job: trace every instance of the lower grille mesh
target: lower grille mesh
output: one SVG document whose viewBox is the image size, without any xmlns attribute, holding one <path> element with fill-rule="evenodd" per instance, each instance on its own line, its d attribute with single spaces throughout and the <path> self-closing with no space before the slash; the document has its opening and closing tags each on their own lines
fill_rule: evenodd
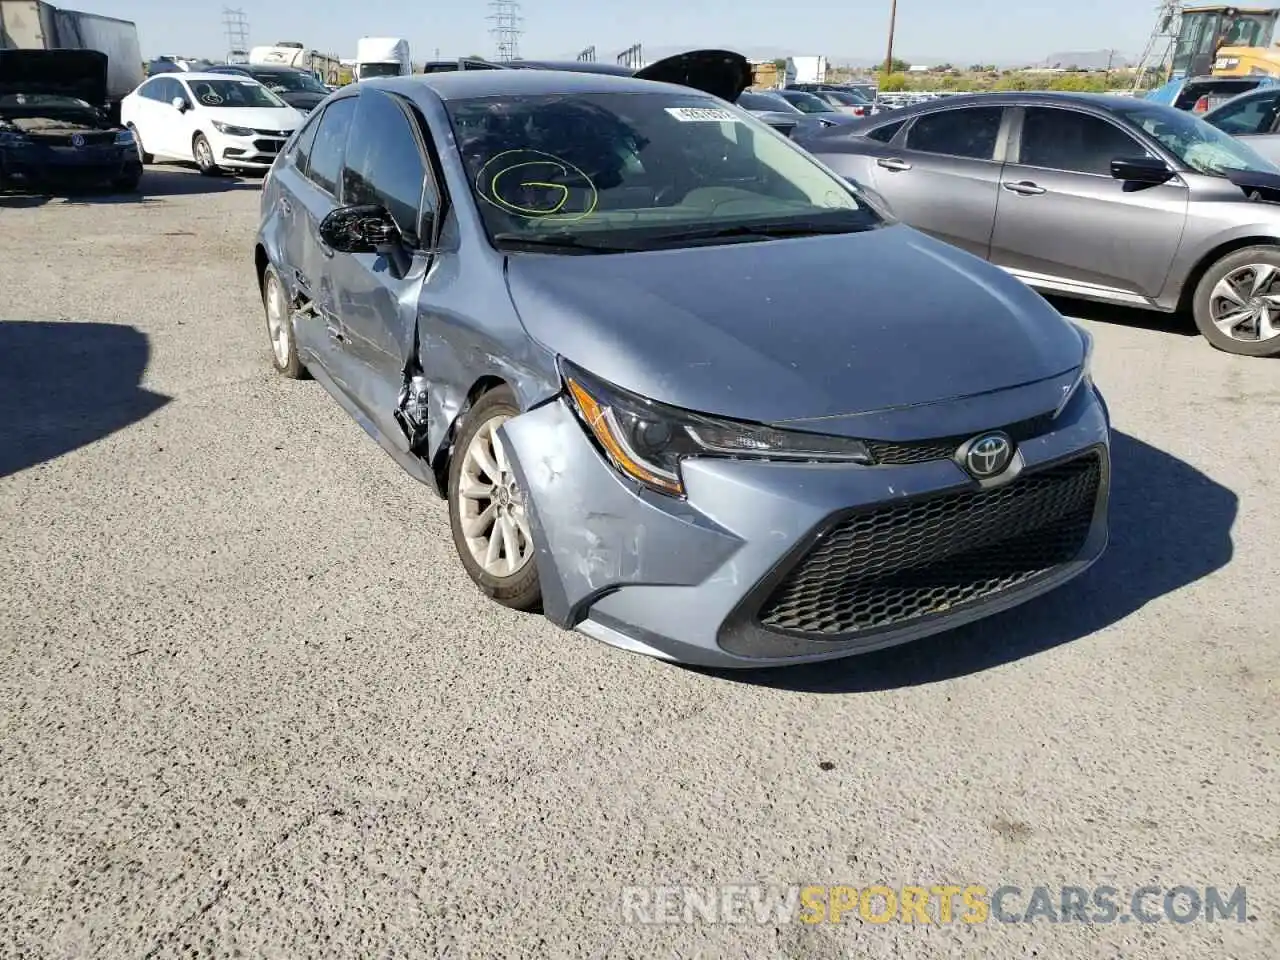
<svg viewBox="0 0 1280 960">
<path fill-rule="evenodd" d="M 963 607 L 1031 580 L 1079 556 L 1090 529 L 1101 482 L 1102 467 L 1099 455 L 1091 454 L 1019 477 L 1009 485 L 991 490 L 949 494 L 925 500 L 890 505 L 844 519 L 831 528 L 776 587 L 759 611 L 760 623 L 778 632 L 826 635 L 834 640 L 864 631 L 900 625 L 919 617 Z"/>
</svg>

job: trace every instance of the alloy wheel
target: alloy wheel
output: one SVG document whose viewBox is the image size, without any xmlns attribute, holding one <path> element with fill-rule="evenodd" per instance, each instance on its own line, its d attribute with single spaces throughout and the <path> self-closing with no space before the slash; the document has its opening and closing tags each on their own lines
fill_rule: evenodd
<svg viewBox="0 0 1280 960">
<path fill-rule="evenodd" d="M 275 275 L 272 273 L 267 276 L 265 302 L 269 335 L 277 365 L 282 368 L 288 365 L 290 357 L 290 317 L 283 289 Z"/>
<path fill-rule="evenodd" d="M 1231 271 L 1214 286 L 1210 297 L 1209 310 L 1212 323 L 1224 335 L 1234 340 L 1246 342 L 1264 342 L 1280 336 L 1280 268 L 1267 264 L 1249 264 Z"/>
<path fill-rule="evenodd" d="M 523 496 L 496 430 L 510 417 L 496 414 L 478 429 L 465 450 L 457 490 L 459 514 L 467 547 L 476 563 L 490 576 L 502 578 L 511 577 L 523 570 L 533 558 L 534 547 Z"/>
</svg>

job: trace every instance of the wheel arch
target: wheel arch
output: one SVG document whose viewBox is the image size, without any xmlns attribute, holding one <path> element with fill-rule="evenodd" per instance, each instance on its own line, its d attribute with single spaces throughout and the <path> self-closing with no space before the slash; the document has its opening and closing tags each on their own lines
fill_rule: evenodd
<svg viewBox="0 0 1280 960">
<path fill-rule="evenodd" d="M 254 255 L 256 279 L 260 294 L 264 293 L 265 272 L 270 263 L 270 259 L 265 247 L 260 241 L 255 246 Z"/>
<path fill-rule="evenodd" d="M 431 463 L 432 473 L 435 479 L 436 491 L 442 498 L 447 496 L 448 484 L 448 475 L 454 450 L 454 443 L 459 427 L 472 407 L 485 395 L 502 387 L 507 387 L 518 393 L 510 382 L 502 377 L 494 374 L 486 374 L 477 378 L 466 392 L 463 402 L 449 424 L 443 439 Z"/>
<path fill-rule="evenodd" d="M 1255 246 L 1268 246 L 1280 249 L 1280 237 L 1273 235 L 1252 235 L 1237 237 L 1219 244 L 1204 255 L 1188 273 L 1179 296 L 1176 309 L 1180 312 L 1186 312 L 1192 309 L 1194 297 L 1200 282 L 1213 265 L 1223 258 L 1242 249 Z"/>
</svg>

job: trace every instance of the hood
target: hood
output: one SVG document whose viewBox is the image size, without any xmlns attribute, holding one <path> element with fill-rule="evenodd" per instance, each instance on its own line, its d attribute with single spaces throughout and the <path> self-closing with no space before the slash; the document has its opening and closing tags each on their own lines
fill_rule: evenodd
<svg viewBox="0 0 1280 960">
<path fill-rule="evenodd" d="M 1229 182 L 1238 187 L 1251 200 L 1273 203 L 1280 202 L 1280 173 L 1271 173 L 1252 171 L 1226 170 L 1223 174 Z"/>
<path fill-rule="evenodd" d="M 776 240 L 628 254 L 566 256 L 519 254 L 508 256 L 508 284 L 516 309 L 532 338 L 590 372 L 643 396 L 694 411 L 768 423 L 887 410 L 971 396 L 1040 381 L 1075 369 L 1083 360 L 1082 340 L 1071 324 L 1038 295 L 1004 271 L 900 224 L 856 234 Z"/>
<path fill-rule="evenodd" d="M 41 94 L 74 97 L 95 106 L 102 106 L 107 101 L 107 55 L 95 50 L 0 50 L 0 94 Z"/>
<path fill-rule="evenodd" d="M 292 107 L 296 109 L 310 111 L 326 98 L 327 94 L 304 91 L 272 91 L 279 97 Z"/>
<path fill-rule="evenodd" d="M 653 63 L 636 72 L 634 76 L 641 79 L 692 87 L 732 103 L 752 84 L 752 69 L 749 61 L 741 54 L 723 50 L 696 50 L 673 56 Z"/>
<path fill-rule="evenodd" d="M 302 116 L 293 107 L 242 107 L 228 108 L 224 107 L 213 110 L 205 107 L 206 115 L 213 119 L 229 124 L 262 130 L 283 131 L 291 131 L 301 124 Z"/>
</svg>

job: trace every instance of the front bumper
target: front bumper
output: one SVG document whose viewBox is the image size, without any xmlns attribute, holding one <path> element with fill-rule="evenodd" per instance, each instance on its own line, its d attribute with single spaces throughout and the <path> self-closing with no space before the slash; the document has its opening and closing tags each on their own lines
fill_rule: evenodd
<svg viewBox="0 0 1280 960">
<path fill-rule="evenodd" d="M 233 136 L 220 133 L 212 144 L 216 152 L 219 166 L 252 169 L 269 169 L 288 139 L 288 134 L 282 135 L 280 131 L 257 131 L 251 136 Z"/>
<path fill-rule="evenodd" d="M 72 187 L 113 182 L 141 174 L 142 168 L 135 146 L 111 144 L 102 146 L 71 147 L 25 146 L 0 150 L 0 181 L 11 187 Z"/>
<path fill-rule="evenodd" d="M 959 626 L 1026 601 L 1079 575 L 1102 554 L 1107 542 L 1110 469 L 1108 416 L 1099 395 L 1091 387 L 1069 406 L 1050 431 L 1019 443 L 1022 472 L 1009 484 L 983 491 L 950 459 L 874 467 L 716 459 L 687 460 L 682 467 L 688 498 L 678 500 L 651 493 L 624 479 L 601 457 L 563 398 L 507 421 L 501 432 L 526 497 L 535 540 L 546 615 L 553 621 L 619 647 L 682 663 L 719 667 L 759 667 L 839 658 L 899 644 Z"/>
</svg>

